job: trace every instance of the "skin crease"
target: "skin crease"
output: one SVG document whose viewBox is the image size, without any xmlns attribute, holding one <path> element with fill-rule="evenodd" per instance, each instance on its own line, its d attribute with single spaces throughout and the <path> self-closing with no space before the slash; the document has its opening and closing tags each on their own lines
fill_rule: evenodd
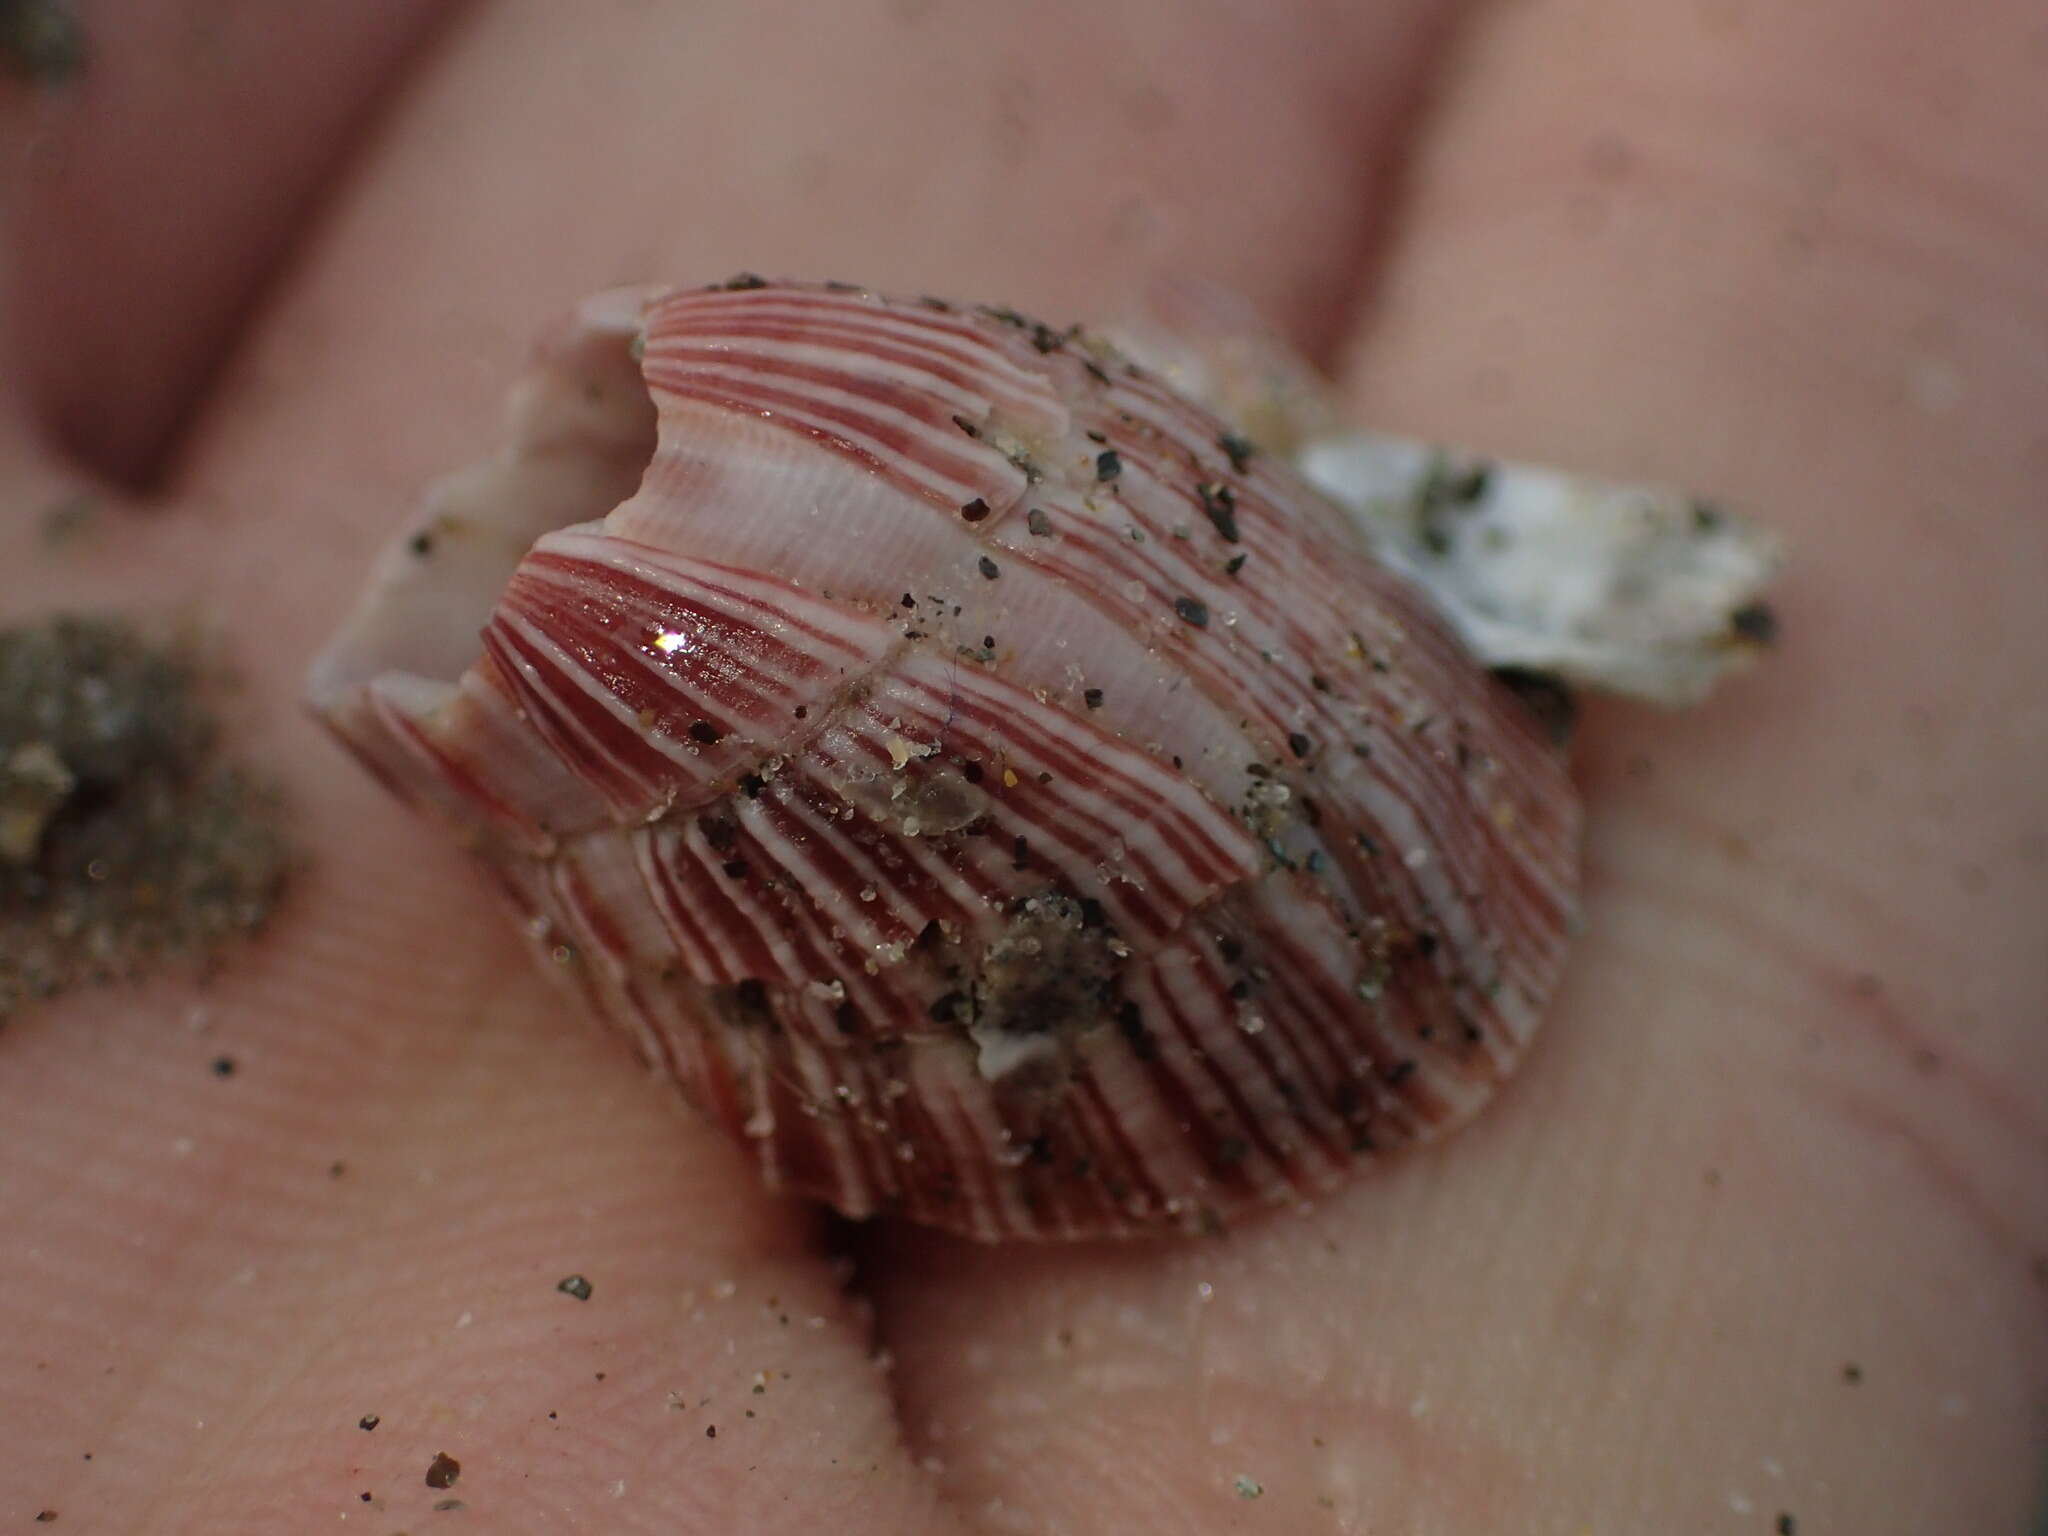
<svg viewBox="0 0 2048 1536">
<path fill-rule="evenodd" d="M 2048 1041 L 2048 816 L 2040 486 L 2048 475 L 2048 203 L 2032 147 L 2048 140 L 2048 28 L 2025 0 L 1940 12 L 1903 0 L 1522 0 L 1454 18 L 1425 3 L 1235 12 L 1150 5 L 983 8 L 904 1 L 827 25 L 742 7 L 479 5 L 421 63 L 328 199 L 185 443 L 165 496 L 53 552 L 34 513 L 91 471 L 44 450 L 35 360 L 10 359 L 0 615 L 100 604 L 162 619 L 208 611 L 245 679 L 232 728 L 288 784 L 309 866 L 271 932 L 202 989 L 167 981 L 44 1007 L 0 1031 L 0 1519 L 85 1532 L 418 1531 L 450 1495 L 490 1531 L 1772 1532 L 2021 1531 L 2048 1438 Z M 1191 269 L 1237 286 L 1335 362 L 1365 420 L 1591 469 L 1679 480 L 1742 500 L 1793 540 L 1781 653 L 1693 716 L 1595 706 L 1577 756 L 1590 807 L 1586 934 L 1538 1048 L 1497 1105 L 1457 1139 L 1211 1243 L 987 1250 L 904 1230 L 860 1234 L 854 1293 L 809 1212 L 765 1200 L 726 1150 L 533 976 L 470 869 L 366 780 L 297 710 L 298 675 L 422 481 L 481 452 L 526 338 L 575 296 L 623 279 L 716 277 L 741 266 L 1010 300 L 1055 318 L 1115 314 L 1157 273 Z M 157 286 L 79 310 L 78 347 L 115 347 L 197 276 L 169 263 Z M 251 179 L 292 132 L 291 101 L 248 140 Z M 208 359 L 153 366 L 160 390 L 195 389 Z M 173 142 L 115 147 L 181 175 Z M 423 1481 L 441 1451 L 463 1468 L 445 1494 Z M 276 237 L 225 216 L 222 248 Z"/>
</svg>

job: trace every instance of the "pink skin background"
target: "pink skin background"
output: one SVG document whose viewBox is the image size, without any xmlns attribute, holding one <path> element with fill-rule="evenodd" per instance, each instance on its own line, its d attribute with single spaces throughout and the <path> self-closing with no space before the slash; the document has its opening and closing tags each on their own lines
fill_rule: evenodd
<svg viewBox="0 0 2048 1536">
<path fill-rule="evenodd" d="M 358 4 L 106 0 L 85 6 L 94 59 L 70 88 L 5 94 L 7 381 L 0 612 L 10 624 L 64 604 L 210 618 L 245 678 L 232 729 L 288 785 L 308 866 L 272 929 L 204 989 L 168 980 L 48 1005 L 0 1031 L 0 1525 L 80 1532 L 1000 1532 L 1749 1533 L 2019 1532 L 2034 1504 L 2048 1430 L 2048 702 L 2048 179 L 2048 16 L 2034 0 L 1516 0 L 1498 5 L 1055 3 Z M 1595 706 L 1577 760 L 1591 808 L 1586 931 L 1546 1034 L 1497 1107 L 1458 1139 L 1210 1243 L 986 1250 L 901 1230 L 846 1235 L 762 1194 L 721 1143 L 545 989 L 462 858 L 379 793 L 298 710 L 298 676 L 424 479 L 481 454 L 529 336 L 582 293 L 626 280 L 706 280 L 742 267 L 1005 300 L 1058 319 L 1120 314 L 1157 279 L 1190 272 L 1240 288 L 1338 373 L 1362 420 L 1595 470 L 1686 482 L 1743 503 L 1791 537 L 1781 652 L 1695 715 Z M 110 504 L 85 537 L 46 548 L 40 510 L 84 485 Z M 423 1480 L 441 1451 L 462 1465 L 445 1494 Z"/>
</svg>

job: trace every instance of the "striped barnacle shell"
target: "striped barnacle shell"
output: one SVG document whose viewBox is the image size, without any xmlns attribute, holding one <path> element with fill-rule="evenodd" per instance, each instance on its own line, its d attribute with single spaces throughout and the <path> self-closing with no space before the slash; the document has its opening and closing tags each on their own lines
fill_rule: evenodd
<svg viewBox="0 0 2048 1536">
<path fill-rule="evenodd" d="M 451 823 L 490 864 L 548 962 L 743 1146 L 768 1180 L 858 1216 L 889 1212 L 984 1239 L 1206 1229 L 1252 1207 L 1329 1187 L 1359 1162 L 1443 1132 L 1486 1102 L 1520 1057 L 1560 971 L 1572 910 L 1578 806 L 1557 750 L 1404 578 L 1373 557 L 1354 523 L 1289 469 L 1093 337 L 995 310 L 748 279 L 706 290 L 615 294 L 591 301 L 545 343 L 514 401 L 505 449 L 438 487 L 313 675 L 314 701 L 335 730 L 388 784 Z"/>
</svg>

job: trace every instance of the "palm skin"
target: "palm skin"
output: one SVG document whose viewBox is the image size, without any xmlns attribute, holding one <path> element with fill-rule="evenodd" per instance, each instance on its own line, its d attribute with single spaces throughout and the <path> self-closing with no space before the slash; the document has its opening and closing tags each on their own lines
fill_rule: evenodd
<svg viewBox="0 0 2048 1536">
<path fill-rule="evenodd" d="M 2048 911 L 2042 485 L 2048 466 L 2048 199 L 2031 158 L 2048 136 L 2048 33 L 2018 0 L 1944 13 L 1903 0 L 1765 6 L 1548 0 L 1463 12 L 1421 0 L 1224 14 L 1136 1 L 1109 6 L 794 8 L 481 5 L 452 20 L 395 86 L 220 375 L 154 314 L 211 296 L 299 205 L 254 190 L 327 176 L 307 137 L 338 133 L 415 34 L 330 18 L 337 71 L 255 7 L 205 32 L 168 4 L 105 7 L 103 63 L 62 102 L 18 100 L 11 411 L 0 581 L 8 621 L 62 605 L 213 614 L 243 675 L 238 743 L 287 782 L 307 866 L 273 928 L 212 981 L 72 996 L 0 1032 L 0 1513 L 86 1532 L 397 1531 L 460 1518 L 489 1531 L 2018 1531 L 2048 1423 L 2044 911 Z M 365 780 L 297 709 L 298 676 L 421 481 L 478 453 L 526 336 L 575 296 L 619 281 L 715 276 L 744 267 L 1010 300 L 1053 317 L 1119 314 L 1157 277 L 1192 271 L 1242 289 L 1338 372 L 1361 418 L 1390 428 L 1727 494 L 1789 532 L 1783 651 L 1694 716 L 1595 708 L 1577 750 L 1588 803 L 1587 930 L 1545 1034 L 1513 1088 L 1457 1139 L 1210 1242 L 984 1249 L 905 1230 L 846 1232 L 763 1194 L 726 1148 L 534 976 L 475 873 Z M 158 70 L 201 68 L 203 45 L 299 79 L 221 146 L 227 192 L 146 200 L 135 239 L 97 240 L 76 189 L 193 178 L 176 133 L 131 122 L 130 21 Z M 163 487 L 61 551 L 45 547 L 31 512 L 98 470 L 132 468 L 184 422 Z M 462 1464 L 451 1488 L 425 1484 L 437 1452 Z M 204 120 L 214 96 L 154 105 Z"/>
</svg>

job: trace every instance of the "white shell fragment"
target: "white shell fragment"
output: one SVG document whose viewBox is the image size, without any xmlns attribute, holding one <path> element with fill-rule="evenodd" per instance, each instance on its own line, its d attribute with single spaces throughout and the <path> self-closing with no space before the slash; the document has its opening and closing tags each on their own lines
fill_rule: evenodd
<svg viewBox="0 0 2048 1536">
<path fill-rule="evenodd" d="M 740 1144 L 766 1180 L 858 1216 L 889 1212 L 982 1239 L 1195 1230 L 1335 1184 L 1350 1168 L 1463 1123 L 1514 1070 L 1557 983 L 1574 919 L 1579 808 L 1560 750 L 1435 610 L 1398 515 L 1364 525 L 1312 488 L 1276 447 L 1262 448 L 1094 334 L 998 309 L 745 277 L 705 289 L 601 295 L 542 343 L 495 455 L 436 487 L 311 676 L 314 707 L 381 780 L 441 821 L 485 861 L 547 966 Z M 1584 646 L 1597 671 L 1660 629 L 1627 624 L 1615 597 L 1542 596 L 1489 542 L 1494 526 L 1564 559 L 1574 518 L 1532 472 L 1512 471 L 1460 502 L 1443 545 L 1462 572 L 1454 601 L 1508 633 L 1599 618 Z M 1344 483 L 1406 507 L 1441 469 L 1382 445 Z M 1229 375 L 1257 392 L 1288 376 L 1269 442 L 1314 411 L 1312 382 L 1252 346 Z M 1627 557 L 1671 593 L 1701 579 L 1648 548 Z"/>
<path fill-rule="evenodd" d="M 1777 538 L 1756 524 L 1719 507 L 1674 492 L 1611 484 L 1551 470 L 1446 452 L 1407 440 L 1350 432 L 1310 442 L 1296 456 L 1304 477 L 1357 518 L 1383 560 L 1425 586 L 1478 659 L 1488 665 L 1549 674 L 1572 683 L 1674 705 L 1698 701 L 1728 671 L 1749 661 L 1772 638 L 1774 623 L 1760 596 L 1781 562 Z"/>
</svg>

